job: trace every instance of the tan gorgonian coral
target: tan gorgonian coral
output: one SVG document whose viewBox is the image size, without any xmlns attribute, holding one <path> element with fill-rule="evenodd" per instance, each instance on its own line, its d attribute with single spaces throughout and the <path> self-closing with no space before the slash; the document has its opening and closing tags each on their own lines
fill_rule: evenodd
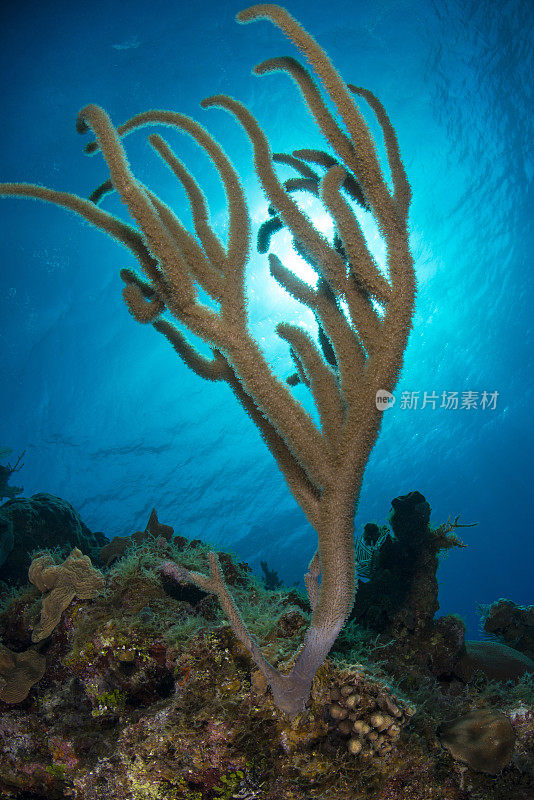
<svg viewBox="0 0 534 800">
<path fill-rule="evenodd" d="M 292 716 L 304 709 L 314 675 L 332 646 L 351 609 L 355 593 L 354 514 L 366 465 L 382 420 L 375 401 L 378 390 L 392 391 L 398 380 L 411 323 L 416 283 L 408 242 L 407 217 L 411 194 L 394 130 L 381 104 L 370 91 L 344 84 L 323 50 L 285 9 L 271 4 L 253 6 L 237 15 L 242 23 L 264 18 L 276 24 L 307 58 L 340 119 L 331 114 L 312 75 L 293 58 L 271 59 L 254 68 L 258 76 L 277 70 L 290 74 L 334 154 L 300 150 L 292 162 L 334 219 L 342 248 L 329 244 L 299 207 L 291 190 L 278 179 L 268 141 L 255 118 L 240 102 L 221 94 L 202 101 L 202 108 L 222 108 L 234 115 L 252 143 L 255 170 L 276 215 L 316 267 L 323 290 L 310 286 L 287 269 L 275 255 L 269 255 L 271 274 L 293 297 L 312 309 L 335 357 L 336 369 L 301 326 L 281 323 L 276 330 L 296 355 L 319 412 L 319 427 L 283 383 L 277 380 L 247 328 L 244 274 L 250 248 L 250 224 L 243 190 L 238 176 L 223 150 L 201 125 L 181 113 L 156 110 L 139 114 L 115 129 L 104 109 L 91 104 L 80 111 L 77 125 L 79 132 L 93 131 L 97 138 L 86 151 L 102 150 L 111 178 L 88 199 L 30 184 L 1 184 L 0 194 L 39 198 L 69 208 L 128 247 L 138 261 L 144 276 L 123 268 L 124 299 L 133 316 L 165 335 L 184 362 L 202 378 L 226 381 L 259 429 L 295 497 L 318 535 L 318 547 L 305 579 L 313 612 L 310 628 L 292 669 L 284 675 L 267 662 L 248 632 L 224 582 L 216 554 L 210 554 L 210 576 L 189 572 L 190 581 L 218 596 L 235 632 L 269 683 L 277 707 Z M 162 124 L 188 133 L 211 158 L 224 184 L 229 209 L 228 240 L 224 245 L 210 226 L 207 202 L 198 184 L 161 136 L 152 133 L 147 140 L 185 188 L 190 203 L 195 235 L 191 234 L 166 204 L 133 176 L 121 141 L 126 134 L 147 124 Z M 368 247 L 350 200 L 355 198 L 371 212 L 386 243 L 387 275 L 381 271 Z M 370 132 L 352 96 L 365 98 L 382 128 L 393 187 L 390 191 L 382 173 Z M 95 205 L 113 188 L 138 226 L 128 225 Z M 169 315 L 212 346 L 212 358 L 202 356 L 170 320 Z M 317 181 L 304 167 L 310 162 L 325 172 Z M 199 286 L 215 301 L 210 307 L 199 299 Z"/>
</svg>

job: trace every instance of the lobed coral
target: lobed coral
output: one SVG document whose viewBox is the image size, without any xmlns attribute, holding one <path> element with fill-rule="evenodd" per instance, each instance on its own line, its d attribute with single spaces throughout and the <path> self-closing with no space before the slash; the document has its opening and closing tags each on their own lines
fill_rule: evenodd
<svg viewBox="0 0 534 800">
<path fill-rule="evenodd" d="M 56 565 L 51 555 L 47 554 L 34 559 L 31 564 L 28 575 L 29 579 L 43 594 L 40 620 L 34 628 L 32 635 L 32 642 L 38 642 L 48 637 L 58 624 L 62 614 L 76 596 L 80 599 L 93 599 L 103 587 L 103 578 L 101 573 L 92 566 L 90 558 L 82 553 L 78 548 L 74 548 L 71 553 L 62 564 Z"/>
<path fill-rule="evenodd" d="M 342 684 L 333 688 L 330 695 L 331 703 L 328 710 L 337 730 L 343 735 L 348 737 L 347 748 L 352 755 L 376 756 L 390 758 L 404 727 L 415 713 L 415 709 L 404 701 L 396 698 L 386 686 L 370 680 L 363 672 L 354 670 L 344 675 Z"/>
<path fill-rule="evenodd" d="M 12 652 L 4 646 L 0 646 L 0 699 L 7 703 L 18 704 L 26 698 L 30 690 L 44 675 L 46 668 L 46 658 L 34 649 L 30 649 L 20 653 Z"/>
</svg>

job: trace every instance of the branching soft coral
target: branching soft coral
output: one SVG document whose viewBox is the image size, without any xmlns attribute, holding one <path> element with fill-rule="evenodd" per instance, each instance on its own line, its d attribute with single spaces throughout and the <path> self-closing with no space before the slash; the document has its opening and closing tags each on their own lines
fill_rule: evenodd
<svg viewBox="0 0 534 800">
<path fill-rule="evenodd" d="M 271 274 L 286 291 L 313 311 L 324 336 L 319 348 L 303 327 L 282 322 L 276 331 L 288 345 L 315 402 L 320 422 L 319 427 L 283 382 L 277 380 L 248 329 L 244 276 L 251 243 L 249 215 L 240 179 L 222 148 L 199 123 L 178 112 L 155 110 L 140 113 L 116 128 L 103 108 L 89 104 L 78 114 L 77 131 L 96 135 L 86 152 L 101 151 L 111 176 L 88 200 L 66 192 L 20 183 L 0 183 L 0 195 L 39 198 L 72 210 L 126 246 L 138 261 L 142 275 L 123 268 L 124 299 L 135 320 L 152 326 L 168 339 L 181 359 L 202 378 L 227 382 L 257 427 L 306 517 L 317 532 L 318 546 L 305 579 L 313 612 L 305 642 L 287 675 L 268 663 L 248 631 L 227 586 L 216 553 L 209 554 L 209 576 L 190 571 L 187 577 L 203 590 L 216 593 L 236 635 L 248 649 L 271 689 L 276 706 L 292 717 L 303 710 L 314 677 L 350 613 L 355 595 L 354 514 L 366 465 L 383 419 L 376 401 L 377 393 L 395 389 L 412 320 L 416 281 L 408 241 L 408 214 L 411 192 L 398 147 L 396 133 L 380 101 L 368 90 L 345 84 L 320 46 L 283 7 L 262 3 L 237 14 L 241 24 L 265 18 L 277 26 L 305 56 L 321 83 L 293 58 L 270 59 L 254 68 L 257 76 L 279 71 L 291 77 L 332 152 L 303 150 L 289 157 L 335 222 L 339 240 L 331 245 L 301 210 L 291 191 L 278 177 L 267 138 L 251 112 L 231 96 L 219 95 L 202 100 L 202 108 L 223 108 L 239 123 L 252 145 L 256 173 L 278 221 L 288 229 L 319 275 L 318 289 L 297 278 L 274 254 L 269 255 Z M 220 175 L 229 204 L 228 241 L 224 245 L 210 225 L 206 199 L 194 178 L 159 134 L 149 135 L 149 143 L 184 187 L 190 203 L 195 235 L 190 233 L 168 206 L 133 175 L 122 142 L 127 134 L 151 123 L 186 132 L 208 155 Z M 371 213 L 386 244 L 386 270 L 377 265 L 351 203 L 354 199 Z M 369 129 L 353 97 L 367 101 L 383 134 L 393 187 L 388 188 Z M 136 225 L 130 225 L 96 206 L 114 189 Z M 183 332 L 184 328 L 210 345 L 211 357 L 200 354 Z M 337 117 L 330 110 L 321 92 L 321 85 Z M 44 623 L 35 636 L 40 638 L 48 628 Z M 203 303 L 199 289 L 213 301 Z"/>
</svg>

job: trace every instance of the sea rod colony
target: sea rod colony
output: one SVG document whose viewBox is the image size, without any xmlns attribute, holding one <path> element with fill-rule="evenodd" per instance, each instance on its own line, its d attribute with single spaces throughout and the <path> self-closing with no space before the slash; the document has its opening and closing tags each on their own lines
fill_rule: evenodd
<svg viewBox="0 0 534 800">
<path fill-rule="evenodd" d="M 408 214 L 411 192 L 400 155 L 396 134 L 382 104 L 369 90 L 345 84 L 319 45 L 286 10 L 275 4 L 253 6 L 237 14 L 241 24 L 265 18 L 278 26 L 308 60 L 320 83 L 293 57 L 269 59 L 254 68 L 257 76 L 279 71 L 292 77 L 329 147 L 329 152 L 302 150 L 280 157 L 272 154 L 265 135 L 251 112 L 230 96 L 218 95 L 202 100 L 201 107 L 226 109 L 242 127 L 252 144 L 255 170 L 277 220 L 291 231 L 296 246 L 314 267 L 319 280 L 316 289 L 298 278 L 273 254 L 269 255 L 271 274 L 292 296 L 313 311 L 329 349 L 319 347 L 301 326 L 281 323 L 276 332 L 289 344 L 294 360 L 315 401 L 320 421 L 319 427 L 292 394 L 288 385 L 276 379 L 247 326 L 244 276 L 252 241 L 249 215 L 240 179 L 222 148 L 198 122 L 176 111 L 146 111 L 115 127 L 107 113 L 97 105 L 87 105 L 78 115 L 77 130 L 96 136 L 85 151 L 103 153 L 111 178 L 88 199 L 28 183 L 0 183 L 0 195 L 41 199 L 70 209 L 126 246 L 136 258 L 141 272 L 122 269 L 123 297 L 133 317 L 163 334 L 188 366 L 204 379 L 226 381 L 258 428 L 302 510 L 317 533 L 318 545 L 305 580 L 313 616 L 303 644 L 289 672 L 281 672 L 268 662 L 247 629 L 225 581 L 216 553 L 209 554 L 209 575 L 183 569 L 182 579 L 217 595 L 235 633 L 265 677 L 277 707 L 292 718 L 303 710 L 316 672 L 325 659 L 352 609 L 355 593 L 354 514 L 367 462 L 379 432 L 382 417 L 376 403 L 377 392 L 393 390 L 399 377 L 413 313 L 416 280 L 408 242 Z M 188 133 L 207 154 L 220 174 L 228 202 L 228 240 L 223 244 L 210 225 L 206 199 L 196 181 L 160 134 L 150 134 L 147 140 L 185 188 L 190 203 L 195 236 L 154 192 L 135 178 L 122 145 L 127 134 L 146 125 L 166 126 Z M 335 222 L 336 238 L 330 245 L 301 210 L 294 196 L 299 189 L 315 192 Z M 380 269 L 370 251 L 350 200 L 356 197 L 370 210 L 386 244 L 386 272 Z M 353 97 L 366 99 L 383 132 L 393 189 L 388 189 L 369 130 Z M 116 191 L 135 224 L 128 224 L 99 207 L 109 191 Z M 176 322 L 211 345 L 212 358 L 203 357 L 177 327 Z M 283 184 L 274 168 L 277 160 L 294 167 L 297 177 Z M 212 299 L 208 306 L 199 299 L 199 287 Z M 337 115 L 332 114 L 321 93 L 321 85 Z"/>
</svg>

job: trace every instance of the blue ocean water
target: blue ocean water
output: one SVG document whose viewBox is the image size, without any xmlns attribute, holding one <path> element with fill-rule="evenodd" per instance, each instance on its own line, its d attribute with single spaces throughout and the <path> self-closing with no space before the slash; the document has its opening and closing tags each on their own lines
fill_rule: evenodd
<svg viewBox="0 0 534 800">
<path fill-rule="evenodd" d="M 416 313 L 395 406 L 389 409 L 367 470 L 357 517 L 357 533 L 366 521 L 385 522 L 394 497 L 418 488 L 432 504 L 434 524 L 456 517 L 479 524 L 462 532 L 468 548 L 454 551 L 440 564 L 440 613 L 459 612 L 467 622 L 471 639 L 479 635 L 478 605 L 506 596 L 521 604 L 533 603 L 532 454 L 534 447 L 532 360 L 533 234 L 533 6 L 530 0 L 378 0 L 372 3 L 292 0 L 286 5 L 327 51 L 345 80 L 370 89 L 381 99 L 394 123 L 413 191 L 410 232 L 419 285 Z M 299 581 L 315 548 L 315 537 L 254 428 L 226 386 L 206 382 L 189 372 L 161 336 L 133 321 L 122 302 L 119 268 L 136 266 L 128 252 L 62 209 L 26 200 L 0 200 L 0 268 L 0 444 L 25 453 L 23 471 L 16 477 L 27 495 L 46 491 L 72 502 L 89 527 L 111 536 L 128 534 L 144 525 L 152 507 L 179 533 L 232 549 L 256 569 L 264 559 L 289 583 Z M 225 92 L 244 102 L 257 117 L 276 152 L 323 145 L 294 85 L 282 74 L 254 77 L 250 68 L 267 57 L 298 53 L 276 28 L 265 21 L 241 27 L 233 18 L 242 7 L 233 3 L 95 2 L 85 5 L 53 1 L 3 5 L 0 18 L 2 94 L 0 180 L 30 181 L 86 196 L 108 176 L 101 156 L 85 157 L 74 123 L 77 110 L 91 101 L 105 107 L 116 124 L 147 108 L 178 109 L 203 123 L 223 145 L 241 175 L 255 226 L 266 219 L 267 205 L 253 171 L 250 145 L 235 120 L 221 110 L 201 110 L 201 98 Z M 273 332 L 278 320 L 313 322 L 269 277 L 265 257 L 253 257 L 247 272 L 250 326 L 279 377 L 293 371 L 287 347 Z M 128 155 L 138 177 L 154 189 L 191 225 L 185 194 L 151 150 L 142 131 L 127 138 Z M 227 210 L 214 169 L 186 136 L 165 132 L 177 153 L 191 168 L 209 200 L 212 223 L 223 237 Z M 433 409 L 432 394 L 473 392 L 479 407 Z M 417 408 L 403 408 L 402 393 L 418 398 Z M 120 203 L 110 196 L 103 207 L 121 215 Z M 311 404 L 305 387 L 294 391 L 306 408 Z M 496 393 L 489 407 L 481 408 L 482 393 Z"/>
</svg>

